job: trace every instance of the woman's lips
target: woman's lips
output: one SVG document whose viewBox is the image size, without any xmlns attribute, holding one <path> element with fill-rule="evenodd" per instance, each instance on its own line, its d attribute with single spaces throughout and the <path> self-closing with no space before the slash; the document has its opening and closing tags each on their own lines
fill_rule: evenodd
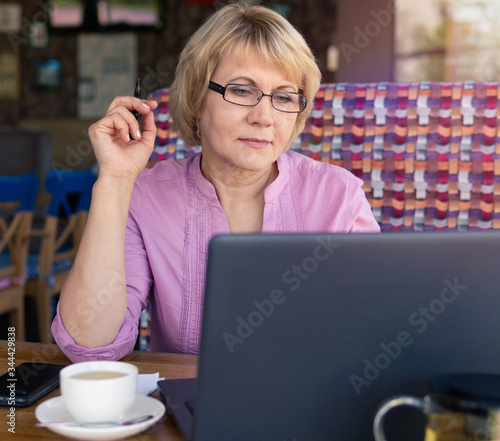
<svg viewBox="0 0 500 441">
<path fill-rule="evenodd" d="M 265 140 L 266 139 L 248 138 L 241 138 L 240 141 L 244 144 L 248 146 L 253 148 L 260 149 L 267 147 L 269 145 L 269 141 Z"/>
</svg>

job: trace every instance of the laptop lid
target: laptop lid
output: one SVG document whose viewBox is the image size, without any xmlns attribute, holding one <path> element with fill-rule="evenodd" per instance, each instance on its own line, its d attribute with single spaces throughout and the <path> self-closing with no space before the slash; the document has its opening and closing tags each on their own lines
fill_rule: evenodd
<svg viewBox="0 0 500 441">
<path fill-rule="evenodd" d="M 498 315 L 500 295 L 497 291 L 500 257 L 500 233 L 489 232 L 316 235 L 235 235 L 214 237 L 209 248 L 205 305 L 198 374 L 193 431 L 193 440 L 283 441 L 372 440 L 372 421 L 378 405 L 391 396 L 401 394 L 425 395 L 427 380 L 439 374 L 451 372 L 477 372 L 500 373 L 500 321 Z M 386 419 L 387 439 L 423 440 L 423 417 L 416 411 L 402 408 L 394 411 Z"/>
</svg>

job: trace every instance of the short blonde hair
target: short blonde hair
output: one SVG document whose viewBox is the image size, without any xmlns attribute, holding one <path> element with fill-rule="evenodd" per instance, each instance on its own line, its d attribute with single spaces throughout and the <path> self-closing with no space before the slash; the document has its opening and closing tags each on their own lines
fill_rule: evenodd
<svg viewBox="0 0 500 441">
<path fill-rule="evenodd" d="M 237 59 L 245 55 L 253 48 L 257 48 L 266 61 L 282 68 L 288 80 L 298 85 L 299 91 L 307 97 L 307 108 L 298 115 L 294 130 L 288 144 L 287 148 L 303 129 L 307 118 L 312 110 L 314 97 L 320 85 L 321 74 L 311 51 L 301 34 L 280 14 L 270 9 L 260 6 L 249 6 L 241 2 L 235 2 L 221 8 L 209 18 L 190 38 L 180 56 L 173 83 L 170 90 L 170 112 L 176 127 L 186 142 L 194 146 L 201 143 L 197 117 L 208 89 L 208 85 L 212 75 L 224 56 L 233 52 Z"/>
</svg>

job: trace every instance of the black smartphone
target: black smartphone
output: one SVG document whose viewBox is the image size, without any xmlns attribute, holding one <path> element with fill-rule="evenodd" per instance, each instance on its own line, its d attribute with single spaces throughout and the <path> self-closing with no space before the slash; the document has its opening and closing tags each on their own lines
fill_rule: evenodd
<svg viewBox="0 0 500 441">
<path fill-rule="evenodd" d="M 41 398 L 59 385 L 59 372 L 66 365 L 42 363 L 26 362 L 14 368 L 9 368 L 9 371 L 0 377 L 0 406 L 21 407 L 29 406 Z"/>
</svg>

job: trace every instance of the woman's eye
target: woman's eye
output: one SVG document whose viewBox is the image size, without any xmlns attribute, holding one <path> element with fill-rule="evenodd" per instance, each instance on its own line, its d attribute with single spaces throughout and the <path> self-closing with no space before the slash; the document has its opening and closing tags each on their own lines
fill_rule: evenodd
<svg viewBox="0 0 500 441">
<path fill-rule="evenodd" d="M 241 96 L 251 95 L 252 94 L 250 90 L 246 88 L 240 87 L 238 88 L 233 88 L 231 89 L 231 93 Z"/>
<path fill-rule="evenodd" d="M 276 100 L 280 103 L 288 103 L 292 102 L 292 99 L 290 95 L 284 94 L 275 94 L 274 96 Z"/>
</svg>

